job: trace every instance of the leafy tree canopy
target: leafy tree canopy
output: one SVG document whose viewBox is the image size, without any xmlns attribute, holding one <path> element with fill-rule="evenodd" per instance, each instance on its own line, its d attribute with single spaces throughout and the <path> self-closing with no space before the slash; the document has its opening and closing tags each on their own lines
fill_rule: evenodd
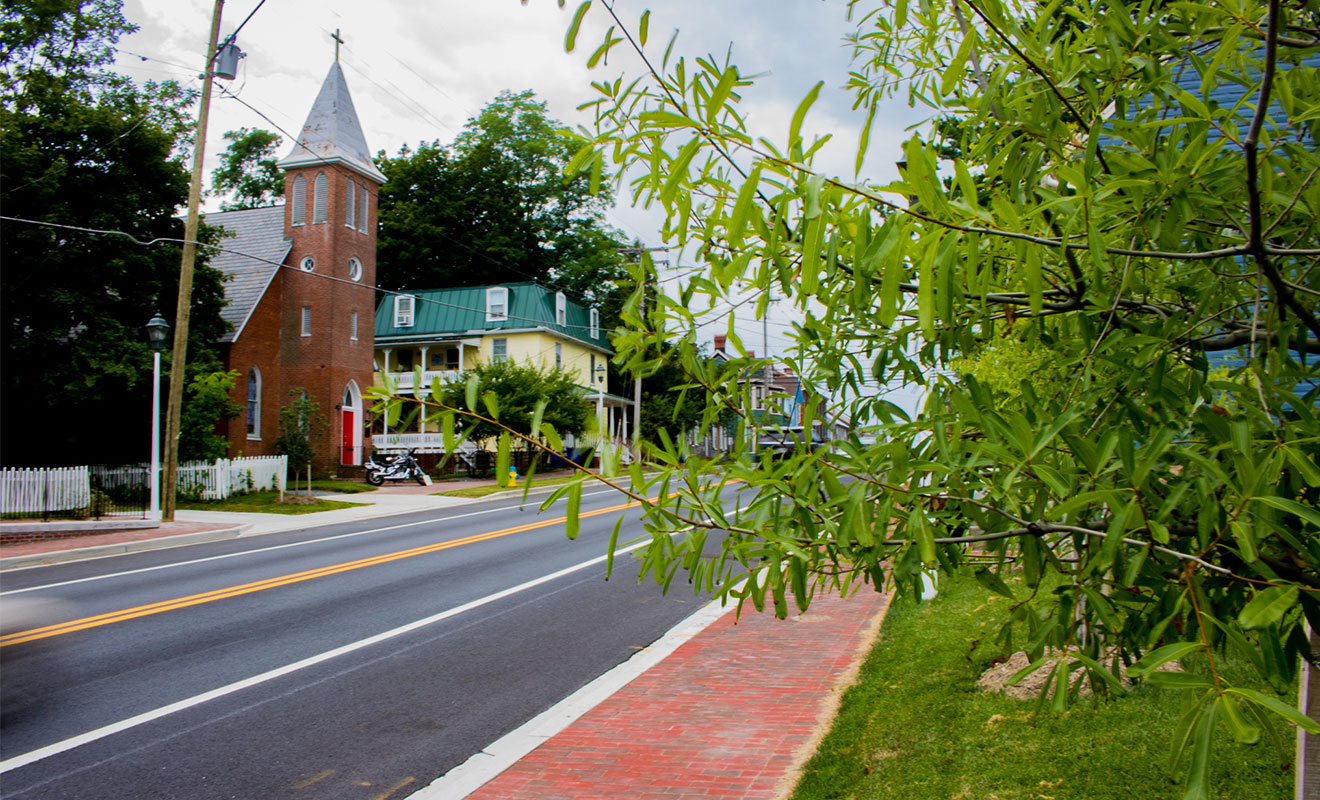
<svg viewBox="0 0 1320 800">
<path fill-rule="evenodd" d="M 532 424 L 538 420 L 552 426 L 560 436 L 581 435 L 592 421 L 592 413 L 583 391 L 569 372 L 531 364 L 517 364 L 511 361 L 484 363 L 462 374 L 435 396 L 438 403 L 450 409 L 468 409 L 478 412 L 483 418 L 464 416 L 456 418 L 455 431 L 475 441 L 484 442 L 509 431 L 534 440 L 542 437 L 540 426 Z M 469 398 L 469 385 L 473 387 L 477 397 Z M 494 407 L 487 398 L 493 396 Z"/>
<path fill-rule="evenodd" d="M 856 154 L 856 178 L 822 173 L 807 120 L 819 86 L 805 97 L 786 130 L 762 131 L 738 106 L 751 77 L 714 58 L 689 59 L 645 36 L 646 17 L 630 39 L 611 35 L 625 23 L 608 4 L 612 33 L 590 59 L 635 42 L 655 72 L 599 84 L 597 133 L 574 164 L 626 177 L 635 200 L 658 203 L 668 212 L 667 241 L 698 243 L 705 268 L 684 295 L 624 316 L 644 334 L 615 341 L 623 360 L 644 368 L 662 341 L 682 342 L 670 360 L 707 393 L 706 423 L 722 410 L 749 415 L 741 365 L 711 365 L 695 352 L 696 308 L 759 289 L 796 304 L 802 317 L 788 361 L 809 393 L 836 398 L 855 427 L 881 430 L 874 447 L 855 442 L 770 463 L 742 452 L 724 463 L 683 467 L 741 481 L 738 518 L 728 520 L 719 492 L 699 494 L 693 483 L 633 473 L 631 493 L 656 495 L 646 516 L 655 541 L 642 572 L 666 581 L 682 566 L 695 584 L 784 615 L 824 592 L 846 593 L 864 584 L 914 595 L 921 572 L 973 563 L 985 585 L 1014 599 L 1012 619 L 997 634 L 1007 650 L 1025 649 L 1048 680 L 1053 706 L 1066 709 L 1078 679 L 1117 694 L 1119 665 L 1136 661 L 1129 674 L 1188 692 L 1188 710 L 1175 735 L 1190 799 L 1209 795 L 1212 733 L 1220 725 L 1241 742 L 1253 742 L 1283 718 L 1319 733 L 1320 727 L 1279 699 L 1234 686 L 1216 666 L 1229 653 L 1285 694 L 1310 647 L 1301 624 L 1320 626 L 1320 426 L 1317 422 L 1320 174 L 1320 29 L 1313 7 L 1295 4 L 1027 3 L 998 0 L 930 0 L 920 5 L 852 2 L 854 67 L 846 81 L 868 119 Z M 867 139 L 881 101 L 903 93 L 944 120 L 936 134 L 919 131 L 903 145 L 899 180 L 884 185 L 866 178 Z M 1048 393 L 1023 380 L 1015 402 L 1000 403 L 996 385 L 957 369 L 992 352 L 1005 331 L 1051 360 Z M 919 382 L 929 398 L 912 420 L 862 384 L 863 374 L 881 385 Z M 1191 655 L 1189 670 L 1166 677 L 1153 668 Z M 681 451 L 654 446 L 652 457 L 676 470 Z M 1020 574 L 1027 588 L 1013 591 L 1001 575 Z"/>
<path fill-rule="evenodd" d="M 277 166 L 277 150 L 283 138 L 268 130 L 243 128 L 223 134 L 229 144 L 220 157 L 221 166 L 213 171 L 213 191 L 233 197 L 220 206 L 225 211 L 250 209 L 271 205 L 284 195 L 283 171 Z"/>
<path fill-rule="evenodd" d="M 0 423 L 5 459 L 13 463 L 108 463 L 146 459 L 152 363 L 143 326 L 157 310 L 172 320 L 176 300 L 182 224 L 174 215 L 187 196 L 188 174 L 176 156 L 188 98 L 172 84 L 139 88 L 104 73 L 115 39 L 129 27 L 115 2 L 7 2 L 0 25 L 0 197 L 7 214 L 25 220 L 6 222 L 0 242 L 0 313 L 3 319 L 3 391 L 9 410 Z M 211 344 L 224 332 L 222 275 L 203 266 L 195 277 L 189 368 L 202 375 L 219 367 Z M 109 235 L 82 229 L 119 232 Z"/>
<path fill-rule="evenodd" d="M 194 375 L 187 388 L 187 394 L 182 409 L 179 444 L 179 457 L 181 461 L 212 461 L 228 456 L 229 444 L 227 438 L 216 432 L 216 423 L 221 420 L 235 419 L 244 411 L 243 407 L 229 398 L 240 375 L 238 369 Z"/>
<path fill-rule="evenodd" d="M 605 224 L 603 215 L 614 195 L 599 173 L 568 176 L 565 171 L 578 146 L 559 123 L 546 116 L 545 105 L 530 92 L 503 93 L 482 110 L 451 145 L 421 144 L 416 151 L 403 147 L 396 157 L 377 156 L 377 166 L 389 177 L 379 197 L 379 241 L 380 285 L 391 290 L 467 286 L 531 280 L 572 293 L 591 303 L 602 303 L 616 293 L 615 283 L 627 277 L 619 251 L 624 240 Z M 602 314 L 608 328 L 616 318 Z"/>
</svg>

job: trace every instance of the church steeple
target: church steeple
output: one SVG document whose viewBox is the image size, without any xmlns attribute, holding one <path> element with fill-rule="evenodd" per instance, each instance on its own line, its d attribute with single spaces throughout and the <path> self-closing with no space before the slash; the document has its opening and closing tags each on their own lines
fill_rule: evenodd
<svg viewBox="0 0 1320 800">
<path fill-rule="evenodd" d="M 379 184 L 385 182 L 386 177 L 374 166 L 340 65 L 336 61 L 331 66 L 293 149 L 277 166 L 287 170 L 291 168 L 339 163 Z"/>
</svg>

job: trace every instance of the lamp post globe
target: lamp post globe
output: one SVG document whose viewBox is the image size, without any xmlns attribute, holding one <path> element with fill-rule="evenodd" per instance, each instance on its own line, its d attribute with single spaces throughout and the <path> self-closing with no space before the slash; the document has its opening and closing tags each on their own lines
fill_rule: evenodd
<svg viewBox="0 0 1320 800">
<path fill-rule="evenodd" d="M 167 321 L 157 312 L 147 324 L 146 328 L 149 344 L 153 352 L 159 353 L 164 349 L 169 332 L 171 327 Z"/>
</svg>

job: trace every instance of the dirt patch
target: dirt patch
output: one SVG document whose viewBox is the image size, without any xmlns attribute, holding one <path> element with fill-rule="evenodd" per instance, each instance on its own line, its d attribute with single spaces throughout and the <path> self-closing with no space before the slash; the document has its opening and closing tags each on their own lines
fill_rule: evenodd
<svg viewBox="0 0 1320 800">
<path fill-rule="evenodd" d="M 1051 674 L 1051 668 L 1049 664 L 1044 665 L 1011 687 L 1006 682 L 1015 674 L 1026 667 L 1031 663 L 1024 652 L 1019 651 L 1011 656 L 1008 660 L 995 664 L 981 674 L 977 682 L 977 687 L 985 691 L 996 691 L 1016 699 L 1031 699 L 1038 696 Z M 1091 692 L 1090 681 L 1086 680 L 1084 671 L 1079 671 L 1070 678 L 1074 682 L 1081 680 L 1082 684 L 1079 690 L 1079 696 L 1088 696 Z M 1157 671 L 1175 671 L 1182 670 L 1179 662 L 1175 660 L 1160 666 Z M 1110 663 L 1113 656 L 1112 651 L 1103 655 L 1099 662 L 1103 665 Z M 1131 680 L 1127 677 L 1125 667 L 1120 677 L 1124 687 L 1131 686 Z"/>
<path fill-rule="evenodd" d="M 290 505 L 316 505 L 320 502 L 319 498 L 302 495 L 285 495 L 279 502 Z"/>
</svg>

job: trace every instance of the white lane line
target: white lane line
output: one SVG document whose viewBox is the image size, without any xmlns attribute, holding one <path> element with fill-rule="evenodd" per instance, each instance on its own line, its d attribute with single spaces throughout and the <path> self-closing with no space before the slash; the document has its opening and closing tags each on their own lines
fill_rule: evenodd
<svg viewBox="0 0 1320 800">
<path fill-rule="evenodd" d="M 333 541 L 423 525 L 441 523 L 454 520 L 512 510 L 522 506 L 506 506 L 454 515 L 360 531 L 234 553 L 184 561 L 59 582 L 4 592 L 0 592 L 0 597 L 45 590 L 89 582 L 133 575 L 227 559 L 247 556 L 291 548 Z M 589 497 L 615 492 L 609 489 L 583 495 Z"/>
<path fill-rule="evenodd" d="M 661 661 L 734 608 L 717 600 L 709 603 L 671 629 L 652 645 L 634 655 L 579 690 L 491 744 L 410 797 L 414 800 L 462 800 L 494 778 Z"/>
<path fill-rule="evenodd" d="M 363 649 L 467 612 L 605 561 L 608 556 L 602 555 L 530 581 L 506 589 L 437 614 L 266 672 L 120 721 L 14 757 L 0 763 L 0 774 L 16 769 L 112 735 L 231 694 Z M 650 544 L 649 540 L 617 550 L 622 554 Z"/>
</svg>

